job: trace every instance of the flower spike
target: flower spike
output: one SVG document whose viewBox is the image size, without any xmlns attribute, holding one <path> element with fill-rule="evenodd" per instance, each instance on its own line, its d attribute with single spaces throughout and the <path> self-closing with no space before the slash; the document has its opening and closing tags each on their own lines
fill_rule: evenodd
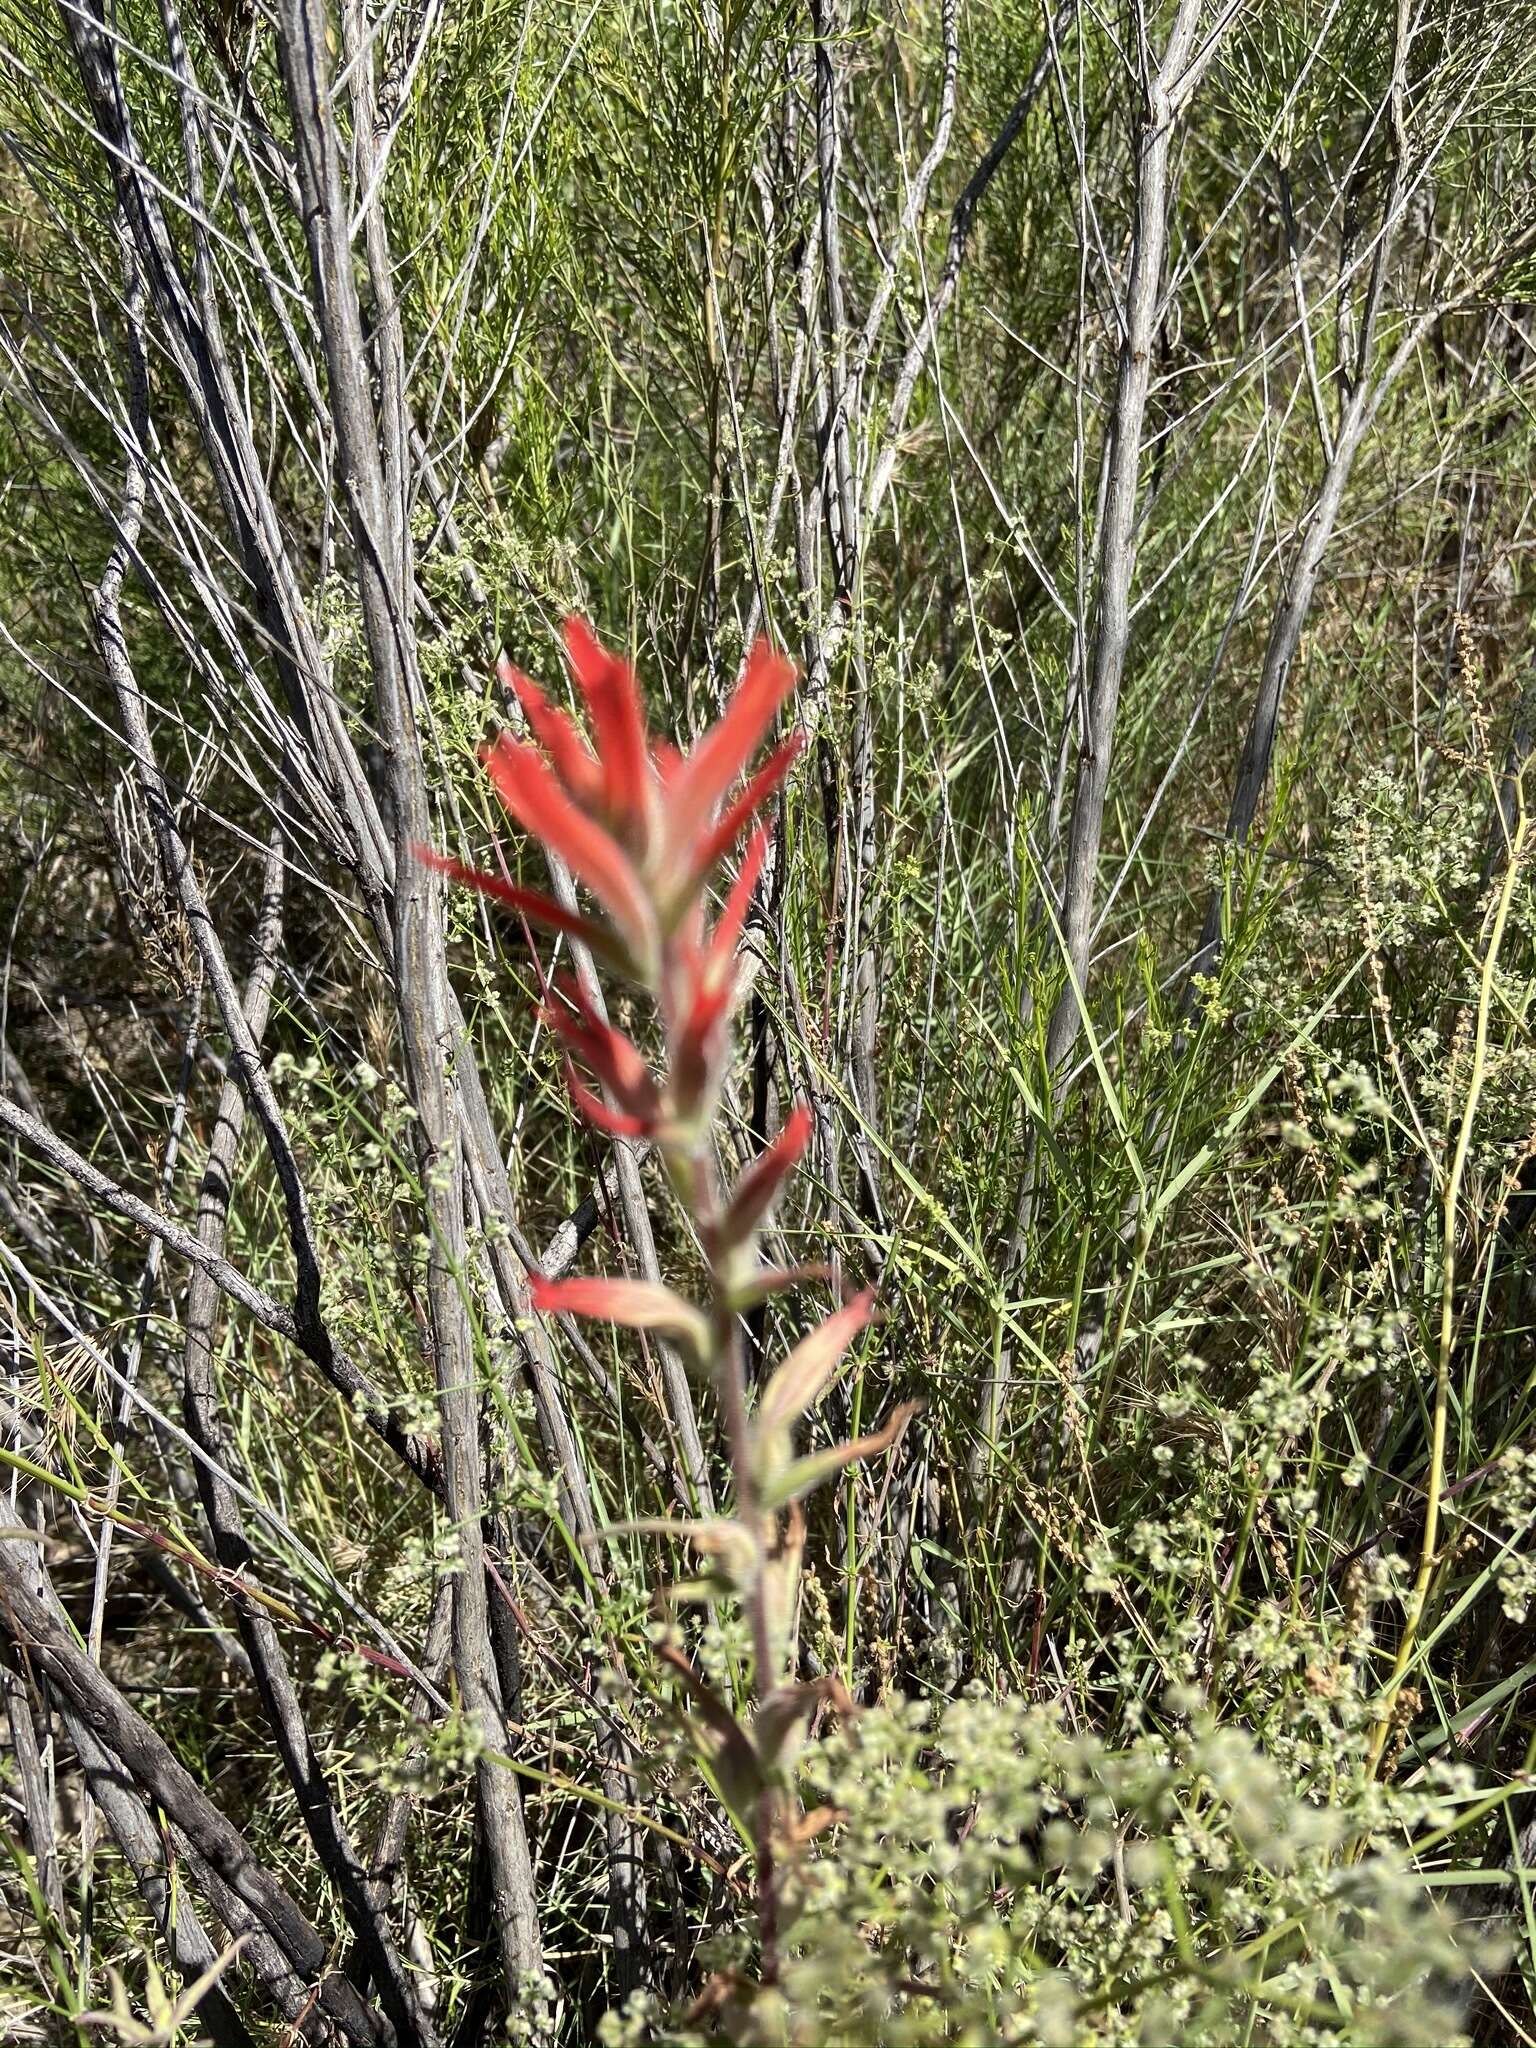
<svg viewBox="0 0 1536 2048">
<path fill-rule="evenodd" d="M 662 1339 L 660 1382 L 684 1443 L 694 1416 L 676 1355 L 710 1377 L 724 1429 L 733 1507 L 727 1518 L 713 1507 L 710 1469 L 690 1453 L 685 1476 L 708 1511 L 675 1528 L 704 1553 L 708 1570 L 667 1597 L 739 1600 L 750 1644 L 749 1713 L 727 1703 L 668 1645 L 658 1652 L 685 1690 L 683 1724 L 712 1784 L 733 1811 L 757 1858 L 765 1942 L 778 1917 L 777 1885 L 816 1827 L 795 1800 L 792 1760 L 818 1708 L 851 1713 L 853 1704 L 833 1681 L 799 1682 L 794 1623 L 806 1529 L 801 1497 L 895 1444 L 916 1409 L 903 1404 L 873 1433 L 797 1455 L 798 1428 L 844 1371 L 850 1348 L 872 1316 L 871 1293 L 847 1301 L 792 1347 L 753 1403 L 747 1387 L 740 1318 L 795 1285 L 833 1278 L 825 1267 L 768 1263 L 761 1240 L 764 1216 L 808 1148 L 813 1118 L 803 1103 L 729 1191 L 719 1187 L 717 1114 L 731 1051 L 744 926 L 768 862 L 771 840 L 761 816 L 804 744 L 793 732 L 752 767 L 795 681 L 792 666 L 759 640 L 720 719 L 684 754 L 648 733 L 633 670 L 576 618 L 564 630 L 572 679 L 586 711 L 587 731 L 509 663 L 501 677 L 521 706 L 532 743 L 505 734 L 485 754 L 490 775 L 507 809 L 596 900 L 591 916 L 456 862 L 426 855 L 432 865 L 542 926 L 613 960 L 651 1001 L 662 1047 L 654 1066 L 637 1042 L 610 1022 L 586 973 L 546 986 L 543 1015 L 559 1044 L 572 1103 L 596 1128 L 620 1138 L 651 1138 L 703 1255 L 706 1291 L 696 1303 L 650 1277 L 547 1277 L 531 1269 L 528 1293 L 539 1312 L 600 1318 Z M 708 914 L 705 895 L 719 867 L 746 841 L 717 915 Z"/>
</svg>

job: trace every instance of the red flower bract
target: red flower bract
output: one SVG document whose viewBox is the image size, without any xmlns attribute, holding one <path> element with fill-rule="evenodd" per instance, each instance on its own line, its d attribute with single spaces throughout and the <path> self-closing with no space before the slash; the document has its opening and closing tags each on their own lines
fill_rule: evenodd
<svg viewBox="0 0 1536 2048">
<path fill-rule="evenodd" d="M 498 666 L 499 677 L 521 706 L 531 733 L 548 756 L 565 787 L 586 809 L 595 806 L 604 796 L 604 779 L 600 765 L 570 718 L 551 704 L 536 684 L 504 658 Z"/>
<path fill-rule="evenodd" d="M 563 860 L 573 875 L 599 899 L 630 955 L 639 962 L 651 958 L 654 945 L 654 911 L 627 851 L 597 820 L 573 801 L 538 750 L 505 734 L 486 753 L 486 764 L 500 798 L 520 824 Z"/>
<path fill-rule="evenodd" d="M 723 799 L 758 747 L 796 679 L 793 667 L 760 639 L 751 653 L 741 682 L 718 722 L 705 732 L 668 780 L 665 829 L 667 864 L 683 871 L 709 842 L 708 830 Z M 731 820 L 737 832 L 768 794 L 772 785 L 751 793 L 752 807 Z M 715 859 L 727 849 L 723 844 L 714 851 Z"/>
<path fill-rule="evenodd" d="M 546 1004 L 545 1017 L 572 1057 L 567 1063 L 567 1079 L 575 1103 L 594 1123 L 616 1135 L 647 1136 L 654 1134 L 662 1115 L 661 1097 L 644 1058 L 631 1040 L 597 1013 L 575 979 L 563 978 L 558 988 L 565 1002 Z M 574 1062 L 578 1060 L 607 1092 L 608 1102 L 601 1101 L 581 1080 Z"/>
<path fill-rule="evenodd" d="M 585 622 L 572 616 L 565 624 L 566 648 L 572 671 L 589 711 L 603 774 L 603 801 L 610 821 L 628 842 L 644 845 L 655 809 L 656 789 L 643 708 L 634 676 L 628 664 L 602 648 Z"/>
<path fill-rule="evenodd" d="M 601 956 L 620 964 L 624 956 L 608 929 L 574 911 L 570 911 L 543 892 L 524 888 L 489 872 L 418 846 L 413 851 L 423 864 L 480 893 L 505 908 L 514 911 L 542 929 L 577 938 Z"/>
</svg>

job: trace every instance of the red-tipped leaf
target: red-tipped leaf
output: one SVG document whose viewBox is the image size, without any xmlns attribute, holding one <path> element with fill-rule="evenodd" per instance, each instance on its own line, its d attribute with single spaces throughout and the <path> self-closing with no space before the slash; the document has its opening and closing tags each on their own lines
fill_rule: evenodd
<svg viewBox="0 0 1536 2048">
<path fill-rule="evenodd" d="M 724 971 L 735 953 L 753 893 L 766 862 L 772 838 L 765 828 L 759 827 L 753 836 L 709 942 L 710 967 L 716 972 Z"/>
<path fill-rule="evenodd" d="M 544 1313 L 566 1313 L 605 1320 L 630 1328 L 652 1331 L 678 1342 L 700 1358 L 707 1354 L 709 1342 L 708 1324 L 702 1311 L 668 1288 L 657 1284 L 615 1277 L 581 1277 L 550 1281 L 538 1274 L 529 1274 L 529 1287 L 534 1306 Z"/>
<path fill-rule="evenodd" d="M 776 1138 L 739 1178 L 720 1224 L 720 1239 L 724 1247 L 738 1246 L 760 1222 L 778 1192 L 804 1154 L 813 1126 L 811 1111 L 805 1104 L 797 1104 Z"/>
<path fill-rule="evenodd" d="M 873 1290 L 866 1290 L 833 1314 L 797 1346 L 770 1377 L 758 1407 L 759 1425 L 766 1431 L 788 1429 L 819 1400 L 833 1381 L 847 1348 L 871 1318 L 874 1300 Z"/>
<path fill-rule="evenodd" d="M 573 1063 L 568 1058 L 564 1064 L 566 1086 L 575 1107 L 598 1129 L 611 1136 L 633 1138 L 650 1136 L 655 1128 L 654 1120 L 613 1107 L 583 1083 Z"/>
<path fill-rule="evenodd" d="M 921 1401 L 900 1403 L 881 1428 L 869 1434 L 793 1461 L 762 1486 L 761 1505 L 769 1513 L 801 1498 L 851 1466 L 884 1454 L 898 1443 L 913 1418 L 923 1410 Z"/>
<path fill-rule="evenodd" d="M 692 856 L 690 877 L 700 882 L 728 851 L 752 817 L 776 790 L 803 749 L 805 736 L 797 731 L 775 748 L 763 765 L 700 840 Z"/>
<path fill-rule="evenodd" d="M 594 921 L 567 909 L 543 892 L 524 888 L 492 873 L 438 853 L 418 844 L 412 850 L 422 864 L 485 896 L 539 928 L 578 939 L 596 953 L 620 965 L 624 958 L 611 935 Z"/>
</svg>

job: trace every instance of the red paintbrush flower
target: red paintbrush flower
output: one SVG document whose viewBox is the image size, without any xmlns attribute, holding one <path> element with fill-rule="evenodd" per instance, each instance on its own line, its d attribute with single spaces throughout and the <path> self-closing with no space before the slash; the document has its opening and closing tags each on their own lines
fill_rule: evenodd
<svg viewBox="0 0 1536 2048">
<path fill-rule="evenodd" d="M 672 1349 L 663 1350 L 663 1380 L 684 1453 L 681 1475 L 710 1513 L 678 1526 L 712 1562 L 708 1578 L 676 1592 L 711 1598 L 732 1585 L 750 1626 L 755 1715 L 745 1722 L 696 1681 L 694 1699 L 712 1702 L 711 1736 L 725 1735 L 740 1799 L 719 1772 L 720 1741 L 706 1745 L 727 1801 L 753 1813 L 761 1893 L 798 1835 L 783 1822 L 794 1810 L 789 1764 L 792 1733 L 823 1695 L 794 1681 L 796 1584 L 806 1524 L 798 1501 L 838 1473 L 891 1447 L 913 1411 L 901 1406 L 880 1431 L 796 1456 L 794 1434 L 840 1376 L 874 1305 L 869 1293 L 844 1304 L 792 1349 L 750 1404 L 739 1319 L 789 1286 L 828 1274 L 825 1268 L 765 1263 L 761 1222 L 810 1142 L 811 1112 L 797 1105 L 776 1138 L 723 1195 L 717 1180 L 717 1119 L 739 988 L 741 936 L 770 851 L 769 832 L 755 821 L 800 751 L 798 734 L 780 742 L 754 772 L 750 766 L 795 682 L 792 667 L 760 641 L 721 717 L 686 754 L 649 735 L 633 670 L 574 618 L 565 625 L 566 650 L 586 729 L 507 662 L 499 673 L 524 713 L 528 739 L 502 735 L 485 753 L 489 775 L 509 812 L 594 901 L 590 916 L 566 902 L 428 854 L 434 865 L 536 924 L 602 952 L 643 987 L 659 1027 L 655 1063 L 607 1017 L 589 973 L 547 987 L 543 1014 L 562 1051 L 573 1102 L 598 1128 L 622 1137 L 652 1138 L 706 1260 L 708 1294 L 702 1306 L 661 1285 L 652 1250 L 638 1243 L 649 1277 L 527 1277 L 533 1307 L 544 1314 L 595 1318 L 656 1336 L 712 1380 L 725 1428 L 736 1498 L 733 1518 L 714 1511 L 711 1476 L 683 1426 L 692 1416 L 686 1388 L 676 1392 Z M 714 924 L 706 918 L 705 893 L 716 868 L 751 833 Z"/>
<path fill-rule="evenodd" d="M 602 647 L 584 621 L 572 617 L 565 625 L 566 654 L 589 720 L 592 740 L 521 671 L 503 659 L 497 673 L 523 710 L 530 741 L 504 734 L 485 750 L 484 759 L 498 794 L 515 820 L 559 858 L 602 908 L 602 920 L 584 917 L 543 894 L 418 848 L 426 863 L 513 909 L 541 928 L 581 939 L 647 982 L 654 980 L 663 942 L 686 924 L 711 873 L 782 782 L 801 747 L 798 733 L 781 743 L 733 799 L 726 801 L 796 681 L 792 666 L 760 640 L 748 658 L 740 684 L 721 717 L 685 756 L 648 734 L 637 682 L 628 663 Z M 715 955 L 732 952 L 767 846 L 754 840 L 716 936 Z"/>
<path fill-rule="evenodd" d="M 648 736 L 637 682 L 628 664 L 602 647 L 582 620 L 572 618 L 564 629 L 568 659 L 590 722 L 592 741 L 523 674 L 507 662 L 499 673 L 523 709 L 533 744 L 503 736 L 486 754 L 497 791 L 517 821 L 561 858 L 600 902 L 627 950 L 639 963 L 653 960 L 656 938 L 678 928 L 710 874 L 782 781 L 800 748 L 798 735 L 781 744 L 731 803 L 725 801 L 795 683 L 793 667 L 760 640 L 724 713 L 685 756 Z"/>
</svg>

